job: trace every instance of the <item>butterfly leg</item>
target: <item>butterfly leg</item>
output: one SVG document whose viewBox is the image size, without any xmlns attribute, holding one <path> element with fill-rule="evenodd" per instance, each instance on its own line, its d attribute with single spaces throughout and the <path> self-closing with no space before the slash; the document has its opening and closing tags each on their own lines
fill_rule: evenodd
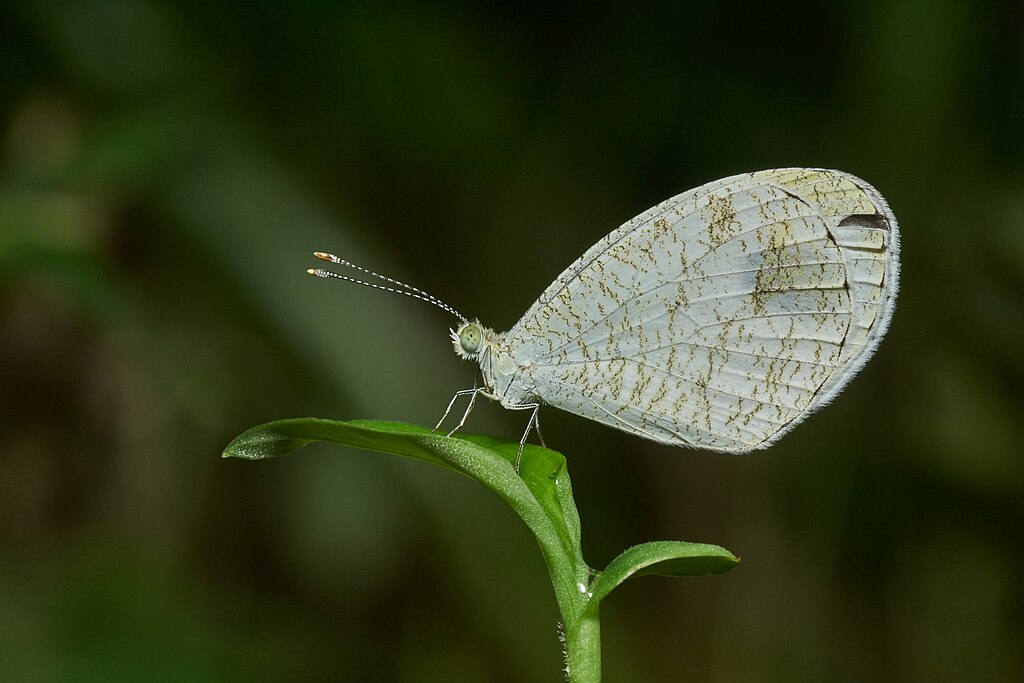
<svg viewBox="0 0 1024 683">
<path fill-rule="evenodd" d="M 540 436 L 539 423 L 539 416 L 538 418 L 540 403 L 526 404 L 508 407 L 512 410 L 532 410 L 532 412 L 526 428 L 520 442 L 515 463 L 515 470 L 518 474 L 524 446 L 531 430 L 536 428 Z M 546 445 L 541 437 L 541 444 Z"/>
<path fill-rule="evenodd" d="M 547 447 L 546 442 L 543 436 L 539 423 L 539 412 L 534 413 L 534 426 L 539 439 L 542 446 L 546 448 Z"/>
<path fill-rule="evenodd" d="M 451 436 L 456 432 L 463 427 L 469 414 L 472 410 L 477 397 L 484 389 L 475 388 L 471 390 L 464 390 L 457 392 L 456 397 L 453 398 L 453 402 L 460 395 L 470 394 L 471 395 L 469 403 L 459 422 L 446 436 Z"/>
<path fill-rule="evenodd" d="M 432 430 L 433 433 L 438 430 L 449 415 L 456 401 L 462 396 L 473 394 L 470 404 L 458 425 L 453 432 L 463 425 L 475 399 L 475 394 L 478 393 L 478 388 L 474 387 L 473 389 L 460 390 L 455 393 L 439 421 Z"/>
</svg>

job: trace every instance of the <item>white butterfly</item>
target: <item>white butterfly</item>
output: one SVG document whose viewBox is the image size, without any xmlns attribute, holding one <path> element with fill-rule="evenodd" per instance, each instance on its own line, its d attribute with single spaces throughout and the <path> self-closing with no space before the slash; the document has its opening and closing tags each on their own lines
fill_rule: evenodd
<svg viewBox="0 0 1024 683">
<path fill-rule="evenodd" d="M 882 196 L 869 184 L 850 174 L 831 170 L 794 168 L 771 170 L 725 178 L 678 195 L 633 218 L 598 242 L 555 280 L 512 329 L 502 334 L 467 318 L 433 296 L 319 251 L 317 257 L 366 272 L 399 287 L 376 285 L 318 269 L 309 272 L 403 293 L 431 302 L 459 317 L 461 324 L 451 335 L 457 355 L 478 362 L 484 385 L 455 394 L 471 396 L 461 427 L 478 394 L 499 402 L 507 409 L 533 411 L 519 453 L 542 405 L 550 405 L 661 443 L 735 453 L 765 448 L 836 396 L 871 356 L 889 325 L 898 288 L 898 223 Z"/>
</svg>

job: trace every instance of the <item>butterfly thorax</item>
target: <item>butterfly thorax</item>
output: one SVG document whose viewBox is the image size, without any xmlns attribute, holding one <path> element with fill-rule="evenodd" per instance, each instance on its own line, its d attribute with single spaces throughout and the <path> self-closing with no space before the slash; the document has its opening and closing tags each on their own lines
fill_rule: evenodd
<svg viewBox="0 0 1024 683">
<path fill-rule="evenodd" d="M 506 334 L 497 332 L 480 324 L 478 320 L 463 322 L 458 329 L 450 331 L 455 352 L 460 358 L 477 362 L 480 368 L 485 390 L 483 393 L 490 398 L 497 400 L 505 407 L 513 407 L 536 402 L 533 392 L 533 382 L 528 367 L 524 367 L 517 363 L 510 348 L 506 344 Z"/>
</svg>

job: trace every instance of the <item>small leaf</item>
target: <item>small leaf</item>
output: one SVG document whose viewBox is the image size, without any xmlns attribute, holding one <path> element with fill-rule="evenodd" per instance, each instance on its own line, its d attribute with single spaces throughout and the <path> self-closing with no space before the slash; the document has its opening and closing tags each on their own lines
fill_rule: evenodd
<svg viewBox="0 0 1024 683">
<path fill-rule="evenodd" d="M 595 608 L 603 598 L 629 578 L 650 574 L 676 577 L 720 574 L 730 571 L 739 563 L 739 559 L 720 546 L 707 544 L 673 541 L 655 541 L 631 547 L 612 560 L 604 571 L 597 575 L 590 586 L 590 604 L 587 609 Z"/>
</svg>

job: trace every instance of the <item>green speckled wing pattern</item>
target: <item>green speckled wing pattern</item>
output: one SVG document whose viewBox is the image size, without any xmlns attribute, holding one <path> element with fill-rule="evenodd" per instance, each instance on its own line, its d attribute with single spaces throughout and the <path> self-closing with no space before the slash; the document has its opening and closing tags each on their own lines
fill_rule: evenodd
<svg viewBox="0 0 1024 683">
<path fill-rule="evenodd" d="M 560 275 L 505 337 L 502 345 L 531 376 L 537 398 L 544 403 L 659 442 L 737 453 L 765 447 L 835 396 L 871 355 L 889 324 L 898 283 L 898 236 L 896 220 L 880 195 L 866 182 L 843 172 L 815 169 L 778 169 L 726 178 L 673 197 L 633 219 L 605 237 Z"/>
</svg>

